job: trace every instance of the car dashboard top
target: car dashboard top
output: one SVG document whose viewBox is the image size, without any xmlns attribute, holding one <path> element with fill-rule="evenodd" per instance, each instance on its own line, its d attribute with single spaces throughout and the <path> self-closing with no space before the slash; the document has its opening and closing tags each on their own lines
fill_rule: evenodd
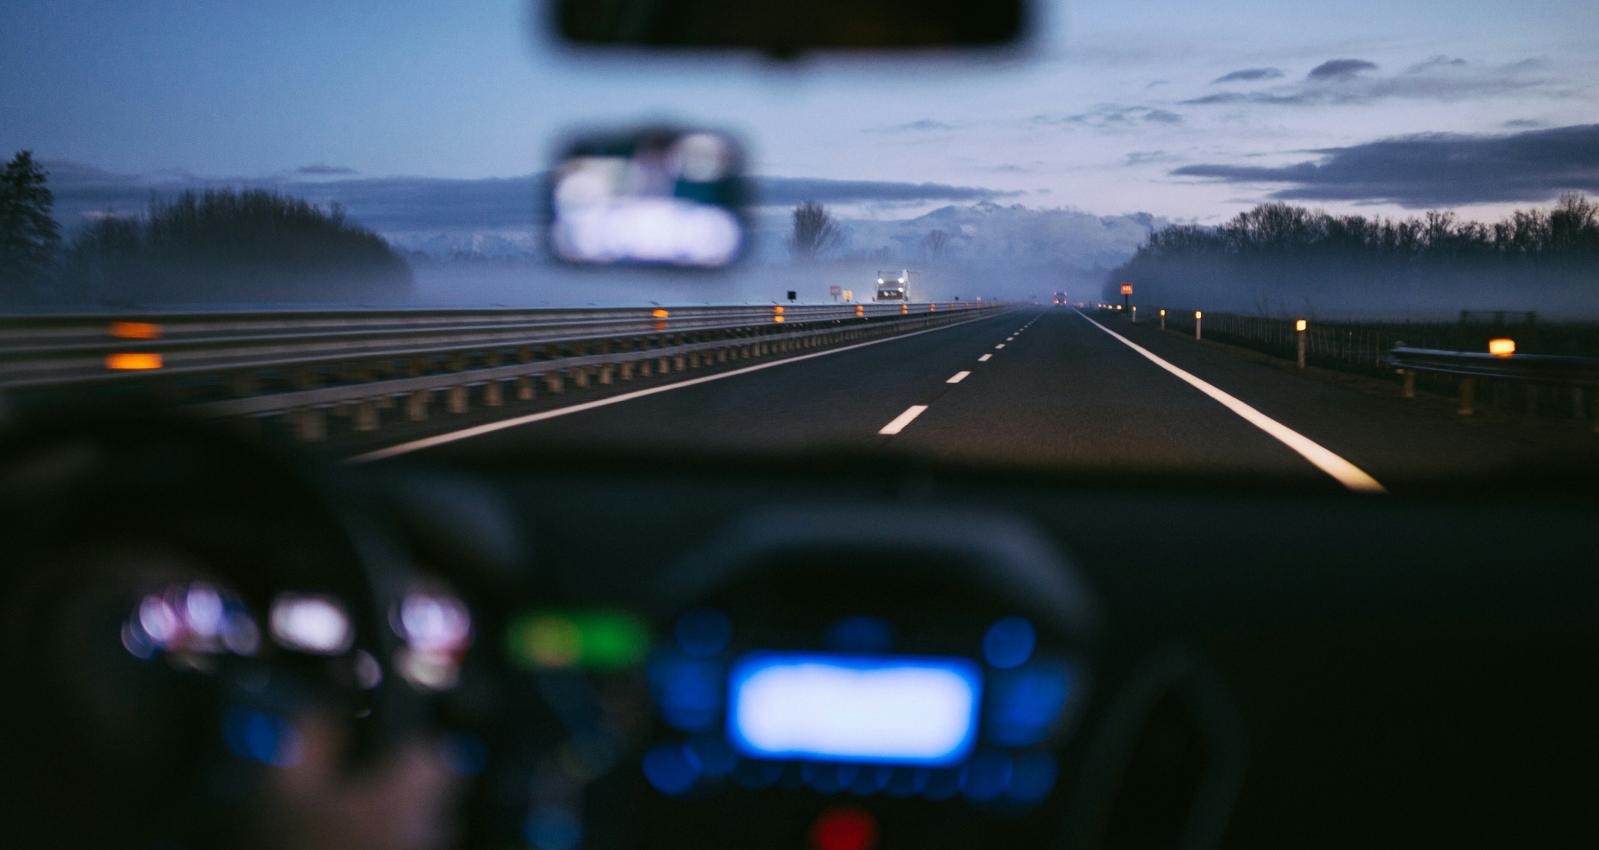
<svg viewBox="0 0 1599 850">
<path fill-rule="evenodd" d="M 12 454 L 7 498 L 30 492 L 38 504 L 12 512 L 20 565 L 72 538 L 81 563 L 116 562 L 128 594 L 108 608 L 123 661 L 225 679 L 216 707 L 221 756 L 195 756 L 213 778 L 219 758 L 269 765 L 293 757 L 263 718 L 310 690 L 358 728 L 351 758 L 382 752 L 408 728 L 440 732 L 462 783 L 453 832 L 464 847 L 809 847 L 815 850 L 976 846 L 1193 847 L 1254 844 L 1471 843 L 1558 833 L 1580 821 L 1588 795 L 1562 777 L 1593 763 L 1592 704 L 1579 682 L 1592 665 L 1594 590 L 1590 500 L 1395 499 L 1234 487 L 1156 489 L 866 464 L 803 465 L 729 461 L 714 466 L 619 456 L 469 466 L 420 463 L 289 468 L 228 443 L 107 441 L 93 450 Z M 73 724 L 40 736 L 24 759 L 65 740 L 92 749 L 84 729 L 116 724 L 85 709 L 115 689 L 42 700 L 20 725 Z M 9 576 L 7 612 L 47 610 L 63 593 L 22 569 Z M 12 652 L 13 676 L 49 677 L 100 660 L 82 647 L 56 658 Z M 152 816 L 163 804 L 123 789 L 131 817 Z M 82 767 L 75 794 L 93 794 L 100 768 Z M 59 804 L 47 791 L 17 797 Z"/>
</svg>

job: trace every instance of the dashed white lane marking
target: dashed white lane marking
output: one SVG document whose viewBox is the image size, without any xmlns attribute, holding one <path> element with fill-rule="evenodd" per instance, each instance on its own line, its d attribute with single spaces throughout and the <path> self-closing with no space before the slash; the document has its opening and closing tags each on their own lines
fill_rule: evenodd
<svg viewBox="0 0 1599 850">
<path fill-rule="evenodd" d="M 684 388 L 817 358 L 947 330 L 989 318 L 979 317 L 952 324 L 815 352 L 627 393 L 555 409 L 488 423 L 395 445 L 346 458 L 344 462 L 358 463 L 376 461 L 490 433 Z"/>
<path fill-rule="evenodd" d="M 960 371 L 948 379 L 947 379 L 946 383 L 951 384 L 958 384 L 972 373 L 969 371 Z"/>
<path fill-rule="evenodd" d="M 1010 342 L 1014 340 L 1014 335 L 1007 337 L 1007 342 Z"/>
<path fill-rule="evenodd" d="M 878 431 L 879 435 L 894 435 L 899 433 L 923 412 L 928 409 L 928 405 L 912 405 Z"/>
<path fill-rule="evenodd" d="M 990 354 L 985 354 L 978 358 L 979 362 L 986 362 L 994 355 Z"/>
<path fill-rule="evenodd" d="M 998 350 L 1005 348 L 1005 343 L 995 345 L 995 349 Z"/>
<path fill-rule="evenodd" d="M 1352 491 L 1380 493 L 1386 492 L 1385 488 L 1371 476 L 1348 461 L 1304 436 L 1267 416 L 1235 397 L 1165 360 L 1078 311 L 1084 319 L 1160 367 L 1219 403 L 1300 455 Z"/>
</svg>

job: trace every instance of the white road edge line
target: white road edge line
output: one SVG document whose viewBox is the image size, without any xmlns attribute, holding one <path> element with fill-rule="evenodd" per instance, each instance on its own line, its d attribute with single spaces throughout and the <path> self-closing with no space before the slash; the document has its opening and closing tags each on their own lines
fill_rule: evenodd
<svg viewBox="0 0 1599 850">
<path fill-rule="evenodd" d="M 1098 322 L 1080 311 L 1075 311 L 1084 319 L 1155 364 L 1211 398 L 1303 457 L 1312 464 L 1350 490 L 1358 492 L 1385 493 L 1386 489 L 1371 476 L 1348 461 L 1315 442 L 1271 418 L 1226 392 L 1172 364 Z"/>
<path fill-rule="evenodd" d="M 895 435 L 899 433 L 923 412 L 928 409 L 928 405 L 912 405 L 878 431 L 878 435 Z"/>
<path fill-rule="evenodd" d="M 632 392 L 569 406 L 494 422 L 407 442 L 345 458 L 345 463 L 362 463 L 376 461 L 482 435 L 682 388 L 750 373 L 783 365 L 951 329 L 994 317 L 980 316 L 962 322 L 811 353 Z"/>
<path fill-rule="evenodd" d="M 946 381 L 947 384 L 958 384 L 970 375 L 971 371 L 959 371 Z"/>
<path fill-rule="evenodd" d="M 990 353 L 986 353 L 978 358 L 978 362 L 987 362 L 993 355 Z"/>
</svg>

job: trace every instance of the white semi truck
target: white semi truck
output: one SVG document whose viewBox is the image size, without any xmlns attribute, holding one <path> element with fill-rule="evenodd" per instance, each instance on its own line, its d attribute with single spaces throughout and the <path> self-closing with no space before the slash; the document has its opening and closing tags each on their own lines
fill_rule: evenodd
<svg viewBox="0 0 1599 850">
<path fill-rule="evenodd" d="M 891 271 L 886 272 L 879 270 L 877 274 L 877 287 L 875 293 L 875 301 L 887 301 L 908 302 L 910 298 L 910 281 L 911 275 L 908 270 L 901 270 L 897 273 Z"/>
</svg>

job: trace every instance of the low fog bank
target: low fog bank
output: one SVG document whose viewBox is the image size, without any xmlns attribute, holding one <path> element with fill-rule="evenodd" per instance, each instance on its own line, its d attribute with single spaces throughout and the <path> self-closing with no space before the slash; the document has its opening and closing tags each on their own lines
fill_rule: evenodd
<svg viewBox="0 0 1599 850">
<path fill-rule="evenodd" d="M 1268 316 L 1429 321 L 1456 319 L 1463 310 L 1533 312 L 1548 319 L 1599 321 L 1599 267 L 1554 270 L 1508 270 L 1462 264 L 1451 267 L 1365 272 L 1287 263 L 1268 268 L 1241 269 L 1229 262 L 1191 260 L 1178 263 L 1144 263 L 1135 270 L 1124 269 L 1112 274 L 1101 291 L 1104 300 L 1119 303 L 1119 282 L 1134 282 L 1132 303 L 1152 308 L 1195 309 Z"/>
</svg>

